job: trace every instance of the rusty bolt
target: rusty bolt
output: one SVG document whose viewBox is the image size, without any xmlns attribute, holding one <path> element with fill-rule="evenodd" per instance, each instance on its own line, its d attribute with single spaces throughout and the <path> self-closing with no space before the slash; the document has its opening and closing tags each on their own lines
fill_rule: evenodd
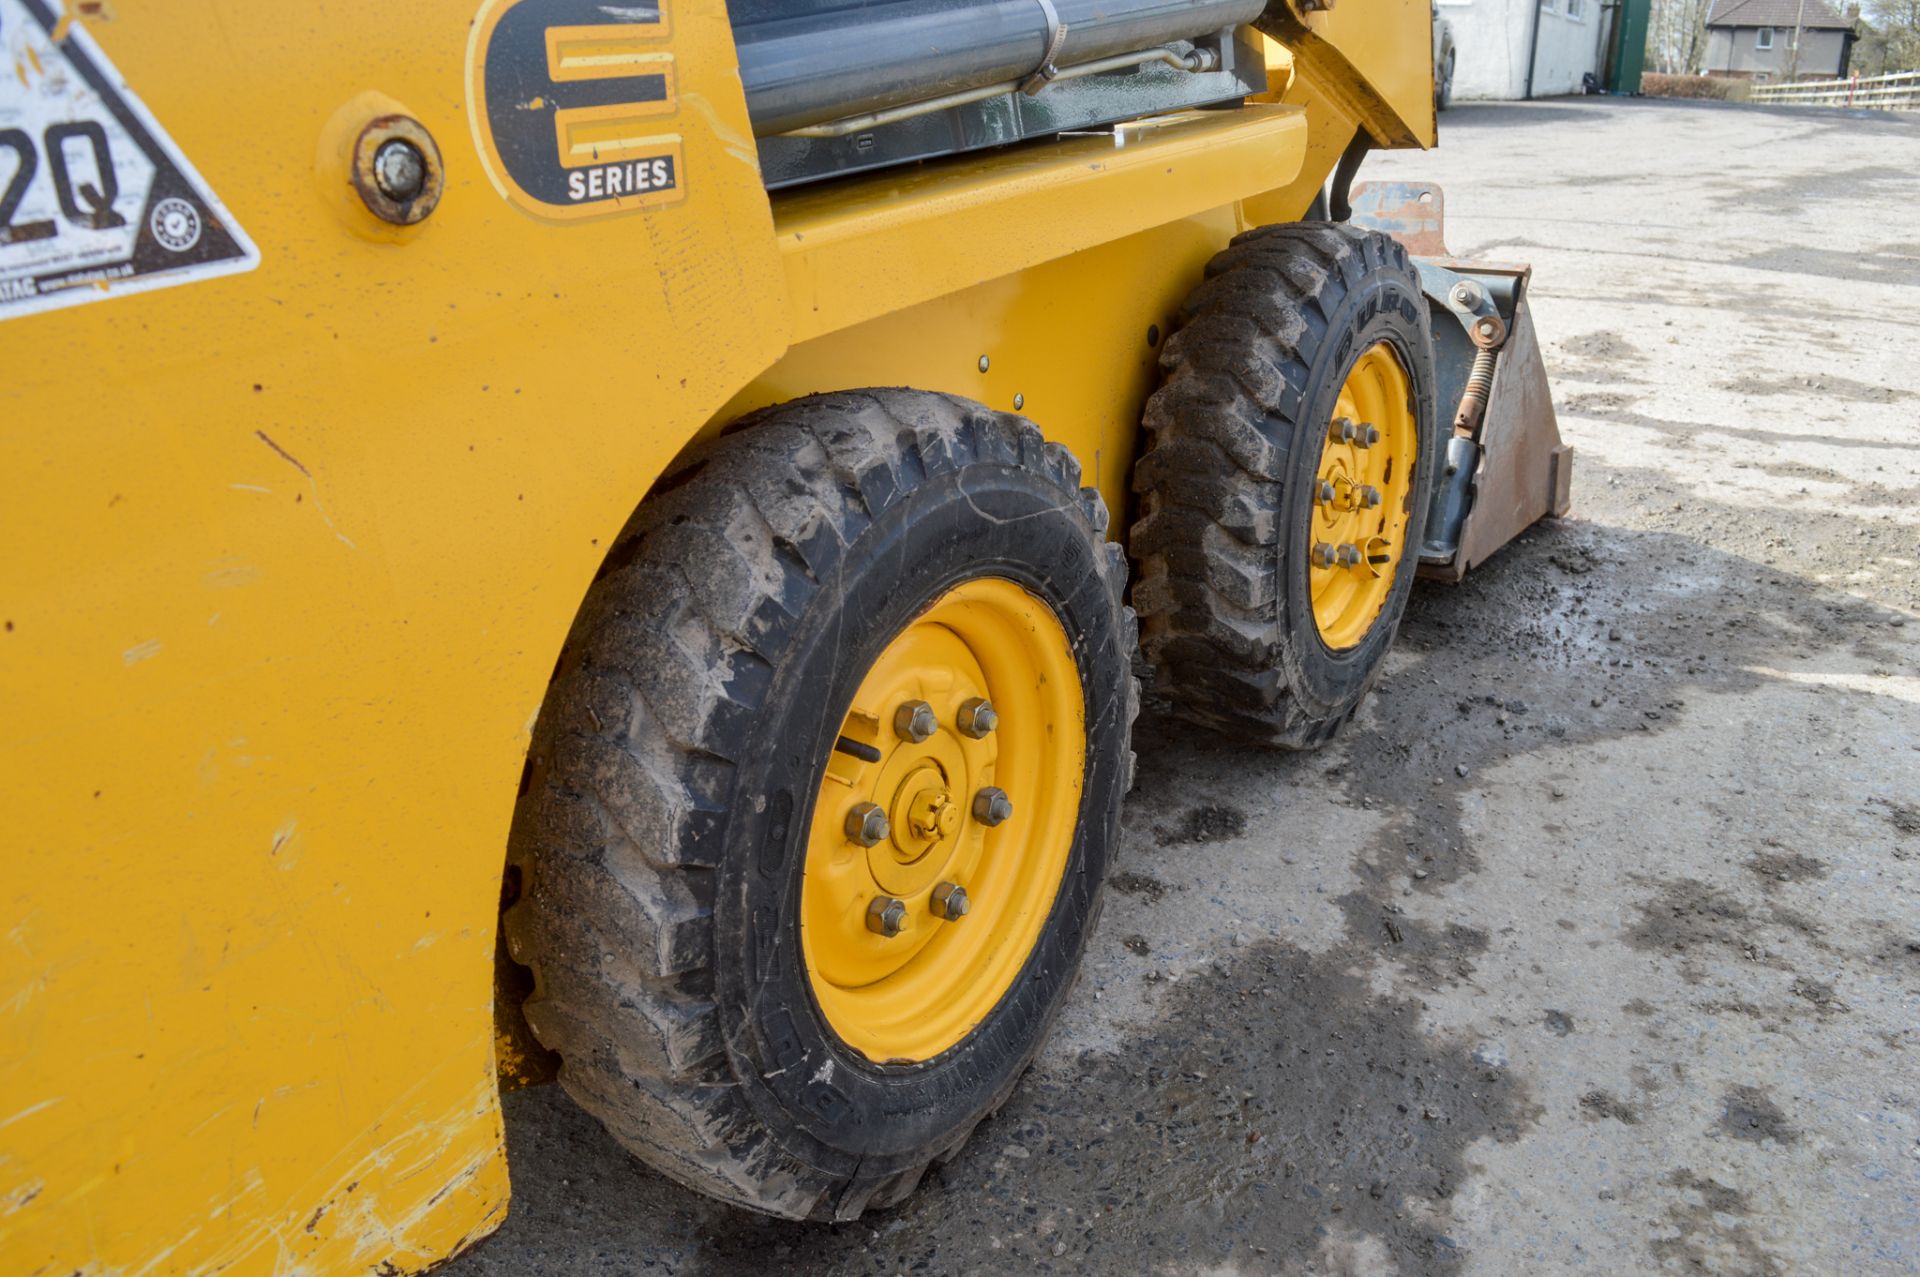
<svg viewBox="0 0 1920 1277">
<path fill-rule="evenodd" d="M 958 921 L 970 911 L 970 899 L 964 887 L 951 882 L 942 882 L 933 889 L 930 902 L 933 914 L 947 921 Z"/>
<path fill-rule="evenodd" d="M 1311 554 L 1311 559 L 1314 566 L 1323 568 L 1333 566 L 1337 556 L 1335 548 L 1331 543 L 1317 542 L 1313 547 Z"/>
<path fill-rule="evenodd" d="M 926 741 L 938 730 L 938 720 L 932 708 L 926 701 L 910 700 L 899 706 L 894 717 L 894 726 L 897 734 L 902 738 L 916 744 Z"/>
<path fill-rule="evenodd" d="M 1357 546 L 1350 543 L 1343 543 L 1336 549 L 1336 558 L 1341 566 L 1351 567 L 1357 565 L 1361 560 L 1361 554 Z"/>
<path fill-rule="evenodd" d="M 907 907 L 902 900 L 888 896 L 877 896 L 871 900 L 866 913 L 866 925 L 871 932 L 890 938 L 899 935 L 907 918 Z"/>
<path fill-rule="evenodd" d="M 1013 815 L 1010 799 L 1004 791 L 996 787 L 984 787 L 975 794 L 972 806 L 972 812 L 976 819 L 989 826 L 999 826 Z"/>
<path fill-rule="evenodd" d="M 1329 431 L 1329 438 L 1331 442 L 1340 443 L 1350 443 L 1354 441 L 1357 433 L 1355 423 L 1347 418 L 1342 417 L 1333 419 Z"/>
<path fill-rule="evenodd" d="M 1477 309 L 1483 298 L 1482 290 L 1478 284 L 1470 280 L 1462 280 L 1452 290 L 1451 299 L 1455 306 L 1469 310 Z"/>
<path fill-rule="evenodd" d="M 397 203 L 405 203 L 417 197 L 423 189 L 426 178 L 426 162 L 418 147 L 408 140 L 395 138 L 381 145 L 375 155 L 374 168 L 376 181 L 382 193 Z"/>
<path fill-rule="evenodd" d="M 1378 442 L 1381 436 L 1379 430 L 1371 424 L 1363 424 L 1355 428 L 1353 443 L 1360 448 L 1369 448 Z"/>
<path fill-rule="evenodd" d="M 1318 486 L 1316 500 L 1319 505 L 1331 505 L 1335 501 L 1337 493 L 1336 486 L 1332 481 L 1322 480 Z"/>
<path fill-rule="evenodd" d="M 446 188 L 442 156 L 431 134 L 416 120 L 406 115 L 384 115 L 367 122 L 354 143 L 349 176 L 352 185 L 370 212 L 385 222 L 401 226 L 412 226 L 431 214 Z"/>
<path fill-rule="evenodd" d="M 962 734 L 974 739 L 982 739 L 997 728 L 997 713 L 987 699 L 975 697 L 962 702 L 956 717 L 957 727 Z"/>
<path fill-rule="evenodd" d="M 1361 508 L 1370 509 L 1378 507 L 1382 503 L 1383 497 L 1379 490 L 1371 485 L 1364 485 L 1358 489 L 1357 500 Z"/>
<path fill-rule="evenodd" d="M 865 847 L 873 847 L 890 836 L 890 826 L 887 816 L 880 806 L 872 802 L 859 802 L 849 810 L 845 823 L 845 831 L 849 839 Z"/>
</svg>

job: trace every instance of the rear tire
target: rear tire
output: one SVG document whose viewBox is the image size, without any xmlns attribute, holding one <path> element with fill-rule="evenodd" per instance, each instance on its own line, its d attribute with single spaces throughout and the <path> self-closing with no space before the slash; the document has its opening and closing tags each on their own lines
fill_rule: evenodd
<svg viewBox="0 0 1920 1277">
<path fill-rule="evenodd" d="M 1261 227 L 1243 234 L 1209 263 L 1162 354 L 1163 384 L 1147 402 L 1148 447 L 1135 469 L 1141 516 L 1131 534 L 1143 651 L 1177 714 L 1204 727 L 1289 748 L 1317 748 L 1351 720 L 1378 673 L 1411 591 L 1441 439 L 1435 425 L 1433 360 L 1425 300 L 1404 247 L 1385 235 L 1334 222 Z M 1317 612 L 1326 571 L 1311 562 L 1326 515 L 1317 500 L 1336 412 L 1357 370 L 1383 348 L 1404 374 L 1404 402 L 1385 404 L 1415 432 L 1381 514 L 1391 517 L 1392 564 L 1375 571 L 1367 615 L 1324 618 Z"/>
<path fill-rule="evenodd" d="M 1070 454 L 1022 419 L 948 396 L 889 390 L 817 396 L 756 413 L 662 485 L 624 530 L 581 608 L 538 721 L 509 851 L 524 888 L 504 917 L 511 954 L 537 977 L 524 1013 L 537 1037 L 561 1056 L 560 1083 L 638 1157 L 690 1187 L 753 1210 L 797 1219 L 846 1220 L 906 1196 L 932 1160 L 953 1154 L 980 1120 L 1004 1101 L 1038 1049 L 1072 982 L 1092 923 L 1132 766 L 1134 618 L 1123 602 L 1125 559 L 1105 540 L 1106 512 Z M 1006 991 L 966 1035 L 916 1064 L 876 1063 L 841 1039 L 821 1006 L 803 951 L 801 892 L 814 804 L 864 672 L 933 602 L 982 577 L 1015 584 L 1056 620 L 1084 696 L 1084 769 L 1061 795 L 1072 843 L 1037 937 Z"/>
</svg>

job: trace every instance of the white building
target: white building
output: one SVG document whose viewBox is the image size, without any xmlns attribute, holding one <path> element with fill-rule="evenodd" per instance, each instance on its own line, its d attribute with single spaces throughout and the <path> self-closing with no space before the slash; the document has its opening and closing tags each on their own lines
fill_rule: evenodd
<svg viewBox="0 0 1920 1277">
<path fill-rule="evenodd" d="M 1529 52 L 1533 59 L 1532 96 L 1543 97 L 1581 92 L 1583 74 L 1599 76 L 1604 58 L 1603 46 L 1615 3 L 1598 0 L 1436 0 L 1436 14 L 1452 26 L 1456 60 L 1453 92 L 1455 99 L 1520 99 L 1527 96 Z M 1537 9 L 1538 41 L 1532 31 Z"/>
</svg>

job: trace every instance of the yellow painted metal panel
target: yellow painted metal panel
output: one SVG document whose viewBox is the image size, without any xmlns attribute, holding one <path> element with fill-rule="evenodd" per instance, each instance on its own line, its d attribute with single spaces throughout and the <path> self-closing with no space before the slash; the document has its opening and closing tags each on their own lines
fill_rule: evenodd
<svg viewBox="0 0 1920 1277">
<path fill-rule="evenodd" d="M 1098 488 L 1114 517 L 1113 536 L 1124 534 L 1131 469 L 1145 399 L 1157 382 L 1158 347 L 1187 293 L 1200 280 L 1205 262 L 1244 226 L 1234 205 L 1225 205 L 993 280 L 797 345 L 717 414 L 715 426 L 747 411 L 820 390 L 903 384 L 960 395 L 1008 412 L 1017 408 L 1080 458 L 1084 482 Z"/>
<path fill-rule="evenodd" d="M 258 270 L 0 323 L 0 758 L 13 874 L 0 896 L 0 1272 L 349 1272 L 425 1266 L 488 1230 L 506 1207 L 491 1037 L 492 946 L 504 839 L 532 717 L 584 586 L 634 501 L 689 439 L 749 407 L 825 388 L 906 383 L 1022 408 L 1079 455 L 1123 527 L 1128 473 L 1160 338 L 1207 258 L 1260 209 L 1316 186 L 1345 140 L 1320 136 L 1351 119 L 1303 97 L 1239 112 L 1194 113 L 1121 130 L 1122 142 L 1071 138 L 782 196 L 776 224 L 758 177 L 721 0 L 669 0 L 670 22 L 620 56 L 666 75 L 676 104 L 548 130 L 570 174 L 583 169 L 582 139 L 673 160 L 679 186 L 567 208 L 514 173 L 482 119 L 482 45 L 518 0 L 262 7 L 233 0 L 115 0 L 85 24 L 261 250 Z M 448 168 L 445 200 L 426 222 L 401 230 L 373 220 L 345 179 L 358 130 L 386 111 L 413 115 L 435 136 Z"/>
<path fill-rule="evenodd" d="M 1310 81 L 1315 92 L 1333 102 L 1340 114 L 1363 122 L 1375 145 L 1386 147 L 1431 147 L 1437 139 L 1431 41 L 1432 0 L 1325 0 L 1325 7 L 1310 8 L 1301 0 L 1275 1 L 1260 22 L 1262 30 L 1288 47 L 1297 80 Z"/>
<path fill-rule="evenodd" d="M 497 194 L 473 148 L 466 59 L 477 0 L 284 6 L 221 0 L 114 0 L 86 27 L 261 250 L 257 271 L 0 321 L 0 756 L 9 876 L 0 893 L 0 1273 L 357 1272 L 423 1266 L 493 1226 L 507 1205 L 491 1042 L 491 962 L 505 833 L 530 725 L 565 629 L 605 546 L 667 457 L 787 343 L 784 286 L 720 0 L 673 3 L 678 109 L 659 118 L 684 149 L 681 202 L 557 227 L 520 212 Z M 374 221 L 347 186 L 340 148 L 382 100 L 420 119 L 447 158 L 447 194 L 431 218 L 405 231 Z"/>
<path fill-rule="evenodd" d="M 1202 212 L 1294 179 L 1304 150 L 1307 120 L 1297 107 L 1255 104 L 1236 112 L 1187 112 L 1118 128 L 1113 136 L 1080 136 L 999 156 L 989 155 L 793 193 L 776 201 L 777 227 L 786 262 L 796 340 L 845 327 L 1073 252 Z"/>
<path fill-rule="evenodd" d="M 910 386 L 964 396 L 1004 411 L 1019 409 L 1080 460 L 1084 483 L 1099 489 L 1114 517 L 1115 538 L 1123 535 L 1142 406 L 1158 382 L 1159 347 L 1207 260 L 1246 226 L 1231 203 L 938 298 L 800 344 L 716 414 L 713 428 L 750 410 L 820 391 L 858 386 Z"/>
</svg>

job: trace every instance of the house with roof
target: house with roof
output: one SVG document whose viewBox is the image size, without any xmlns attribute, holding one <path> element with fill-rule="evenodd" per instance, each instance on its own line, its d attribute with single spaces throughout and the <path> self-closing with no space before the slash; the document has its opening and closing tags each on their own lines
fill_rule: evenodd
<svg viewBox="0 0 1920 1277">
<path fill-rule="evenodd" d="M 1767 81 L 1843 78 L 1846 74 L 1856 33 L 1857 9 L 1843 16 L 1823 0 L 1716 0 L 1705 24 L 1708 42 L 1704 69 L 1708 74 Z M 1796 28 L 1799 34 L 1797 56 L 1794 48 Z"/>
</svg>

